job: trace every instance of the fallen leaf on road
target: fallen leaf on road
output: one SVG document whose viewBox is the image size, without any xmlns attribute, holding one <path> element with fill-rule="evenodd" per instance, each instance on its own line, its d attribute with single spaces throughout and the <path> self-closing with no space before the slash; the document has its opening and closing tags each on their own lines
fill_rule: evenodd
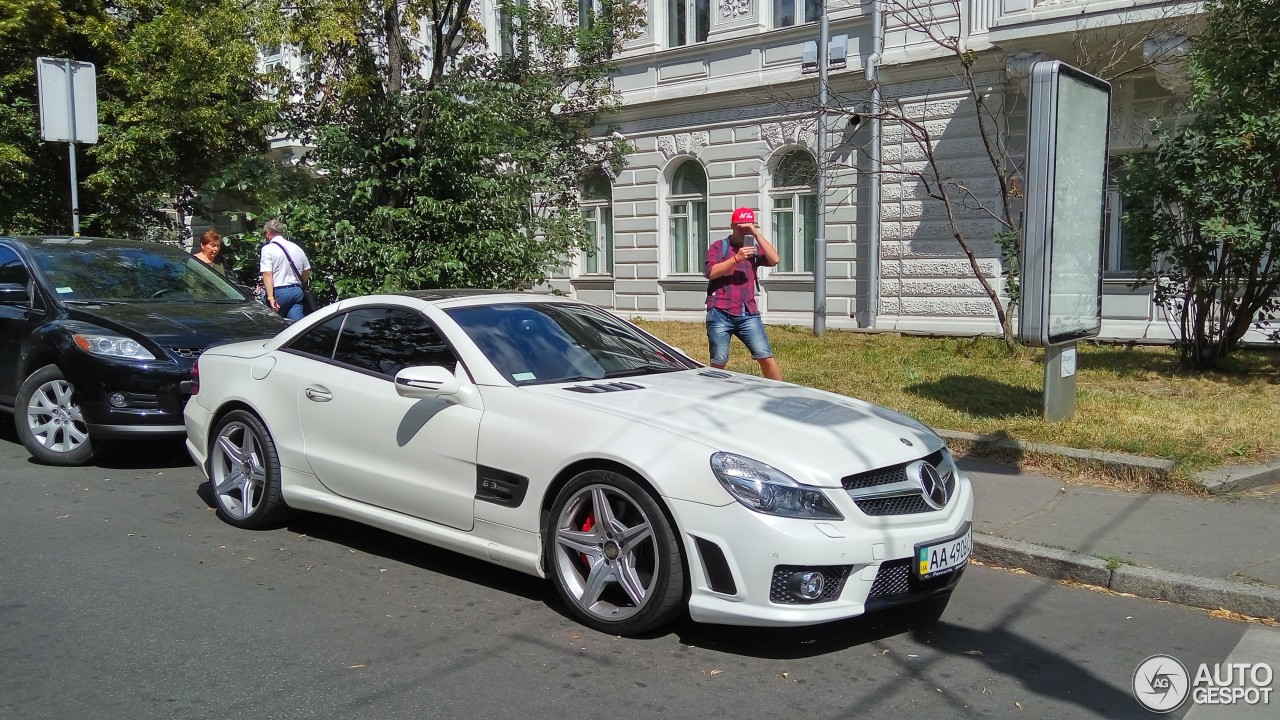
<svg viewBox="0 0 1280 720">
<path fill-rule="evenodd" d="M 136 536 L 132 533 L 129 533 L 128 532 L 127 537 L 133 537 Z"/>
<path fill-rule="evenodd" d="M 716 669 L 718 670 L 712 670 L 709 674 L 709 675 L 714 677 L 715 676 L 722 673 L 724 671 Z"/>
<path fill-rule="evenodd" d="M 571 640 L 575 640 L 575 641 L 581 638 L 581 634 L 578 632 L 572 632 L 569 637 Z"/>
<path fill-rule="evenodd" d="M 982 689 L 982 694 L 992 694 L 987 687 L 984 686 Z"/>
<path fill-rule="evenodd" d="M 64 519 L 70 517 L 70 515 L 63 515 L 59 516 L 56 516 L 57 519 Z"/>
<path fill-rule="evenodd" d="M 357 669 L 365 667 L 365 665 L 363 664 L 354 664 L 356 665 L 351 665 L 347 666 L 349 670 L 350 669 Z"/>
<path fill-rule="evenodd" d="M 1015 700 L 1015 705 L 1016 705 L 1018 709 L 1022 709 L 1022 706 L 1020 702 L 1016 701 Z"/>
<path fill-rule="evenodd" d="M 881 654 L 882 656 L 889 653 L 891 651 L 890 650 L 886 648 L 881 651 Z"/>
<path fill-rule="evenodd" d="M 384 568 L 382 568 L 378 570 L 380 571 L 378 572 L 383 573 L 388 572 L 388 570 Z"/>
<path fill-rule="evenodd" d="M 907 658 L 917 658 L 920 656 L 917 654 L 908 654 Z"/>
<path fill-rule="evenodd" d="M 941 693 L 945 692 L 940 688 L 935 688 L 936 691 L 940 693 Z"/>
<path fill-rule="evenodd" d="M 984 653 L 979 650 L 972 650 L 964 652 L 967 655 L 983 657 Z"/>
</svg>

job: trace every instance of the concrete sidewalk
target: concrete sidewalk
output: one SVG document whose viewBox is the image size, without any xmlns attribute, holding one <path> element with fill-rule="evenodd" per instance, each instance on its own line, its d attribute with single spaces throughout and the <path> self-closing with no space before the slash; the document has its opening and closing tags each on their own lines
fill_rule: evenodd
<svg viewBox="0 0 1280 720">
<path fill-rule="evenodd" d="M 1068 486 L 1058 479 L 1021 471 L 1017 467 L 974 458 L 962 458 L 958 461 L 975 485 L 975 559 L 994 565 L 1022 568 L 1037 575 L 1074 580 L 1140 596 L 1211 609 L 1221 608 L 1256 617 L 1280 617 L 1280 492 L 1257 491 L 1201 498 L 1172 494 L 1135 494 L 1090 487 Z"/>
</svg>

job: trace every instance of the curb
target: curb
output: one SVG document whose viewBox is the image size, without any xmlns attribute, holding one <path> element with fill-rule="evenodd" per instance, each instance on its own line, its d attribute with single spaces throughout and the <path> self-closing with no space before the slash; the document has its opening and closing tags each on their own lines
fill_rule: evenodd
<svg viewBox="0 0 1280 720">
<path fill-rule="evenodd" d="M 1112 571 L 1102 559 L 1085 554 L 987 535 L 974 534 L 973 558 L 995 566 L 1019 568 L 1040 576 L 1075 581 L 1137 596 L 1211 610 L 1220 608 L 1253 617 L 1280 617 L 1280 589 L 1220 579 L 1205 578 L 1138 566 L 1122 565 Z"/>
<path fill-rule="evenodd" d="M 990 448 L 1061 456 L 1100 464 L 1112 470 L 1140 472 L 1167 479 L 1174 466 L 1174 461 L 1120 453 L 1086 450 L 1040 443 L 1026 442 L 1003 436 L 978 434 L 960 431 L 937 429 L 935 433 L 947 440 L 961 440 Z M 1268 463 L 1230 465 L 1195 473 L 1193 481 L 1213 494 L 1242 491 L 1280 483 L 1280 460 Z"/>
</svg>

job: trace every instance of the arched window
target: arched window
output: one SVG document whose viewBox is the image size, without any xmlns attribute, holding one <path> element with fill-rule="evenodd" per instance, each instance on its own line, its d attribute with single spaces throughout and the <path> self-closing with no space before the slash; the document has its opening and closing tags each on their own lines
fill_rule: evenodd
<svg viewBox="0 0 1280 720">
<path fill-rule="evenodd" d="M 707 225 L 707 176 L 698 161 L 688 160 L 678 167 L 672 178 L 668 201 L 669 223 L 669 235 L 671 243 L 671 270 L 675 273 L 701 272 L 708 244 Z"/>
<path fill-rule="evenodd" d="M 813 272 L 816 243 L 819 228 L 816 189 L 818 168 L 814 157 L 806 150 L 794 150 L 779 158 L 774 170 L 771 195 L 772 203 L 772 236 L 780 258 L 776 272 Z"/>
<path fill-rule="evenodd" d="M 582 263 L 582 274 L 612 274 L 614 248 L 612 214 L 612 190 L 609 178 L 601 171 L 597 171 L 584 178 L 580 191 L 581 195 L 580 205 L 589 235 L 594 241 L 594 252 L 584 253 Z"/>
</svg>

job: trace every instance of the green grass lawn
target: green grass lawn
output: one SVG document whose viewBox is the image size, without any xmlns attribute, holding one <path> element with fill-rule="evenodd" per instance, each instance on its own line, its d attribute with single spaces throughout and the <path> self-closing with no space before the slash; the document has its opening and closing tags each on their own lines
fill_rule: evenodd
<svg viewBox="0 0 1280 720">
<path fill-rule="evenodd" d="M 768 326 L 768 332 L 785 380 L 875 402 L 911 415 L 936 428 L 1009 436 L 1014 439 L 1087 449 L 1121 452 L 1174 460 L 1176 474 L 1184 476 L 1206 468 L 1231 463 L 1264 461 L 1280 456 L 1280 351 L 1246 351 L 1231 359 L 1224 370 L 1207 374 L 1179 370 L 1175 352 L 1168 348 L 1079 343 L 1076 415 L 1070 420 L 1052 424 L 1042 419 L 1043 350 L 1023 349 L 1011 356 L 997 338 L 944 338 L 833 331 L 818 339 L 808 328 Z M 703 324 L 642 321 L 637 324 L 704 362 L 708 356 Z M 759 375 L 758 366 L 735 338 L 728 369 Z"/>
</svg>

